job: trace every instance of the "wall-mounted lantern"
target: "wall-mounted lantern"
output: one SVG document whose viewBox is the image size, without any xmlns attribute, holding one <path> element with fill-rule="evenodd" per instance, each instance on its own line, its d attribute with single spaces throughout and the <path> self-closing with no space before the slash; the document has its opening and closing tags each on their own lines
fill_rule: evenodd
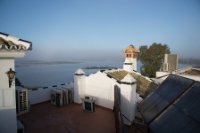
<svg viewBox="0 0 200 133">
<path fill-rule="evenodd" d="M 8 77 L 9 81 L 9 89 L 11 87 L 13 80 L 15 76 L 16 72 L 12 70 L 12 68 L 10 68 L 10 70 L 6 73 Z"/>
</svg>

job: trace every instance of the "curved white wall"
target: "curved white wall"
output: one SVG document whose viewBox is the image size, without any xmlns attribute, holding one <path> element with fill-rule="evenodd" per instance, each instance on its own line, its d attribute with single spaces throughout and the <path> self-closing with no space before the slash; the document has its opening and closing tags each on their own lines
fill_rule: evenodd
<svg viewBox="0 0 200 133">
<path fill-rule="evenodd" d="M 113 109 L 114 103 L 114 85 L 116 84 L 116 80 L 108 77 L 106 74 L 99 71 L 100 72 L 96 72 L 98 73 L 93 74 L 86 78 L 85 95 L 90 95 L 96 98 L 95 104 L 111 109 Z"/>
<path fill-rule="evenodd" d="M 86 80 L 86 76 L 84 75 L 74 75 L 74 101 L 75 103 L 79 103 L 80 105 L 81 101 L 81 96 L 85 95 L 85 85 L 86 81 L 84 80 Z"/>
</svg>

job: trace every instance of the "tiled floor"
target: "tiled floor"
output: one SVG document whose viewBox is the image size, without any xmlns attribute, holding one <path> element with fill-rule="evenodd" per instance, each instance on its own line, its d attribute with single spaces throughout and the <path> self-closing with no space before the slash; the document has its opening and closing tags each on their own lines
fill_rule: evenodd
<svg viewBox="0 0 200 133">
<path fill-rule="evenodd" d="M 95 111 L 94 113 L 87 112 L 83 111 L 82 106 L 77 104 L 73 104 L 67 105 L 63 107 L 58 107 L 51 105 L 49 102 L 45 102 L 31 107 L 31 111 L 28 113 L 20 116 L 19 118 L 22 122 L 24 124 L 25 130 L 26 133 L 115 133 L 115 123 L 113 111 L 111 110 L 96 106 Z"/>
</svg>

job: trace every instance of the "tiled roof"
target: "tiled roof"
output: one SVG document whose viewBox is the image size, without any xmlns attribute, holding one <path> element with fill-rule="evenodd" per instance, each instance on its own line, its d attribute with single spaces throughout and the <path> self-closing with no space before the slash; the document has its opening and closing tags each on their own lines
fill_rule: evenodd
<svg viewBox="0 0 200 133">
<path fill-rule="evenodd" d="M 28 41 L 14 37 L 7 34 L 3 33 L 0 32 L 0 50 L 8 51 L 12 50 L 13 51 L 22 51 L 31 50 L 32 48 L 32 43 Z"/>
<path fill-rule="evenodd" d="M 124 51 L 127 52 L 135 52 L 139 53 L 139 49 L 135 48 L 133 45 L 129 45 Z"/>
<path fill-rule="evenodd" d="M 133 73 L 129 73 L 134 77 L 132 78 L 136 79 L 137 85 L 137 93 L 138 93 L 143 97 L 147 96 L 150 93 L 158 87 L 155 83 L 146 77 L 136 72 L 131 72 Z M 105 71 L 105 74 L 106 72 L 108 76 L 113 78 L 117 80 L 117 81 L 121 81 L 129 72 L 126 71 L 121 69 L 117 69 L 119 70 L 111 71 Z"/>
</svg>

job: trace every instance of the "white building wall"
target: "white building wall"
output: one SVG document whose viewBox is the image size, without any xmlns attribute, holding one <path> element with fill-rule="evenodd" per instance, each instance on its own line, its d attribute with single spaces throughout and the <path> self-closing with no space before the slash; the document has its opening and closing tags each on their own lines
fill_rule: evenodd
<svg viewBox="0 0 200 133">
<path fill-rule="evenodd" d="M 114 85 L 116 84 L 116 80 L 108 77 L 106 74 L 99 71 L 100 72 L 96 72 L 98 73 L 93 74 L 86 78 L 85 95 L 93 96 L 96 100 L 95 101 L 96 104 L 110 109 L 113 109 L 114 103 Z"/>
<path fill-rule="evenodd" d="M 56 87 L 50 86 L 46 88 L 47 87 L 42 88 L 38 88 L 34 90 L 28 90 L 28 98 L 31 105 L 36 104 L 43 102 L 50 101 L 51 99 L 51 92 L 53 89 L 57 89 L 65 87 L 63 88 L 69 88 L 69 89 L 73 88 L 73 87 L 72 83 L 68 83 L 70 84 L 60 85 L 59 85 Z"/>
<path fill-rule="evenodd" d="M 14 63 L 14 59 L 13 58 L 9 59 L 5 59 L 7 58 L 3 59 L 0 59 L 0 78 L 1 76 L 0 81 L 0 89 L 10 88 L 9 87 L 8 77 L 6 73 L 6 72 L 10 70 L 8 69 L 12 68 L 13 71 L 15 71 Z M 13 89 L 15 89 L 15 84 L 14 81 L 11 87 Z"/>
<path fill-rule="evenodd" d="M 123 69 L 129 72 L 130 72 L 134 71 L 132 70 L 137 71 L 137 59 L 133 58 L 135 59 L 131 58 L 126 58 L 123 66 Z M 133 64 L 130 64 L 131 63 Z"/>
<path fill-rule="evenodd" d="M 15 71 L 14 63 L 14 59 L 12 58 L 1 58 L 0 61 L 0 132 L 5 133 L 15 133 L 17 130 L 16 110 L 15 93 L 15 81 L 12 82 L 11 88 L 9 88 L 9 84 L 8 77 L 6 73 L 11 67 L 13 71 L 14 69 Z"/>
<path fill-rule="evenodd" d="M 49 101 L 51 96 L 51 92 L 52 88 L 42 89 L 44 88 L 39 88 L 36 90 L 28 90 L 28 95 L 29 101 L 31 105 L 34 104 L 41 103 L 42 102 Z"/>
<path fill-rule="evenodd" d="M 119 86 L 121 94 L 121 111 L 123 115 L 123 121 L 126 125 L 130 125 L 133 121 L 135 118 L 135 114 L 137 102 L 136 85 L 137 84 L 130 85 L 124 84 L 120 84 Z"/>
<path fill-rule="evenodd" d="M 168 63 L 168 54 L 165 54 L 164 57 L 164 63 Z"/>
<path fill-rule="evenodd" d="M 133 65 L 128 64 L 124 64 L 123 67 L 124 70 L 130 72 L 132 72 L 134 70 Z"/>
<path fill-rule="evenodd" d="M 78 104 L 82 103 L 81 98 L 82 97 L 85 95 L 85 90 L 86 76 L 84 75 L 74 75 L 74 102 L 76 103 L 80 103 Z"/>
<path fill-rule="evenodd" d="M 133 70 L 137 71 L 137 59 L 134 58 L 133 61 Z"/>
</svg>

